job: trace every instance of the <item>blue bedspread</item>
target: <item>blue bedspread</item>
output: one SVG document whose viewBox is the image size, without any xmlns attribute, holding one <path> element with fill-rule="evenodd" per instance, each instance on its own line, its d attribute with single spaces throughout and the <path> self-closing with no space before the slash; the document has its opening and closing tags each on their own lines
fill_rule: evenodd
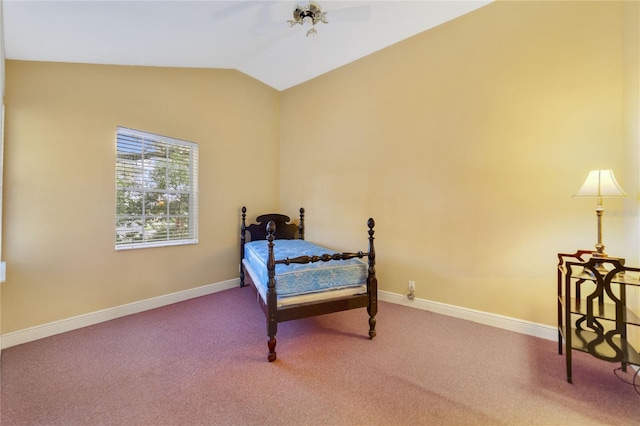
<svg viewBox="0 0 640 426">
<path fill-rule="evenodd" d="M 314 263 L 304 264 L 276 265 L 276 291 L 279 296 L 286 296 L 297 295 L 362 285 L 366 283 L 368 267 L 367 263 L 361 259 L 356 258 L 347 260 L 334 260 L 326 262 L 321 261 Z M 308 256 L 337 253 L 336 252 L 306 241 L 297 239 L 298 240 L 274 240 L 274 252 L 275 260 L 279 260 L 301 256 Z M 268 281 L 267 261 L 268 257 L 268 242 L 263 240 L 245 243 L 245 257 L 258 277 L 265 285 Z"/>
</svg>

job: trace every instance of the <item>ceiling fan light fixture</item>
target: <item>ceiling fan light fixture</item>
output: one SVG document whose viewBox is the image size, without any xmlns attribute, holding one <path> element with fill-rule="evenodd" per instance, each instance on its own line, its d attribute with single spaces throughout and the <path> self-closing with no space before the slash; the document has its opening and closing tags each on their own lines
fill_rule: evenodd
<svg viewBox="0 0 640 426">
<path fill-rule="evenodd" d="M 306 23 L 310 24 L 311 28 L 306 33 L 307 36 L 318 33 L 314 25 L 319 22 L 328 23 L 326 19 L 326 12 L 322 12 L 320 6 L 316 2 L 310 1 L 308 6 L 295 5 L 296 6 L 293 12 L 293 19 L 288 21 L 291 27 L 292 27 L 298 24 L 302 26 Z"/>
</svg>

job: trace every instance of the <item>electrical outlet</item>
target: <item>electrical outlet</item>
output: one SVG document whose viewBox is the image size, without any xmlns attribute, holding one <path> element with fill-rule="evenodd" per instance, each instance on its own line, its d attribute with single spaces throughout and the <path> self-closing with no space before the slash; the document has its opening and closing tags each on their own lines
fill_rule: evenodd
<svg viewBox="0 0 640 426">
<path fill-rule="evenodd" d="M 414 294 L 415 290 L 415 282 L 410 280 L 408 283 L 409 291 L 407 295 L 408 299 L 411 301 L 413 301 L 415 296 Z"/>
</svg>

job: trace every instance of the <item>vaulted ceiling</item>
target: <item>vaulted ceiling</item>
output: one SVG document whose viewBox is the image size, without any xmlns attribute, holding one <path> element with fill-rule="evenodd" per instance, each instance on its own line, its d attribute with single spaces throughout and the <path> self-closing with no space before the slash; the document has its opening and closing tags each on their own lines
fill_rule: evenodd
<svg viewBox="0 0 640 426">
<path fill-rule="evenodd" d="M 328 22 L 314 25 L 318 33 L 307 36 L 310 25 L 289 25 L 295 6 L 309 7 L 309 1 L 291 1 L 143 0 L 137 1 L 101 0 L 1 0 L 3 8 L 3 24 L 6 59 L 22 60 L 153 66 L 237 69 L 278 90 L 284 90 L 483 6 L 491 1 L 346 1 L 316 0 Z"/>
</svg>

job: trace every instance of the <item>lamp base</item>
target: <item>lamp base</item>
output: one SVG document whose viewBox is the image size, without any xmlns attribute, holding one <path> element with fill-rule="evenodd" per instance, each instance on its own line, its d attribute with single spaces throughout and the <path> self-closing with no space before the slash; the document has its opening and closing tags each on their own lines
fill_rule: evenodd
<svg viewBox="0 0 640 426">
<path fill-rule="evenodd" d="M 603 251 L 604 247 L 605 246 L 596 244 L 596 252 L 592 254 L 592 258 L 600 259 L 604 259 L 608 258 L 608 255 Z M 597 262 L 596 261 L 595 268 L 600 274 L 605 275 L 609 271 L 604 267 L 603 263 Z"/>
</svg>

